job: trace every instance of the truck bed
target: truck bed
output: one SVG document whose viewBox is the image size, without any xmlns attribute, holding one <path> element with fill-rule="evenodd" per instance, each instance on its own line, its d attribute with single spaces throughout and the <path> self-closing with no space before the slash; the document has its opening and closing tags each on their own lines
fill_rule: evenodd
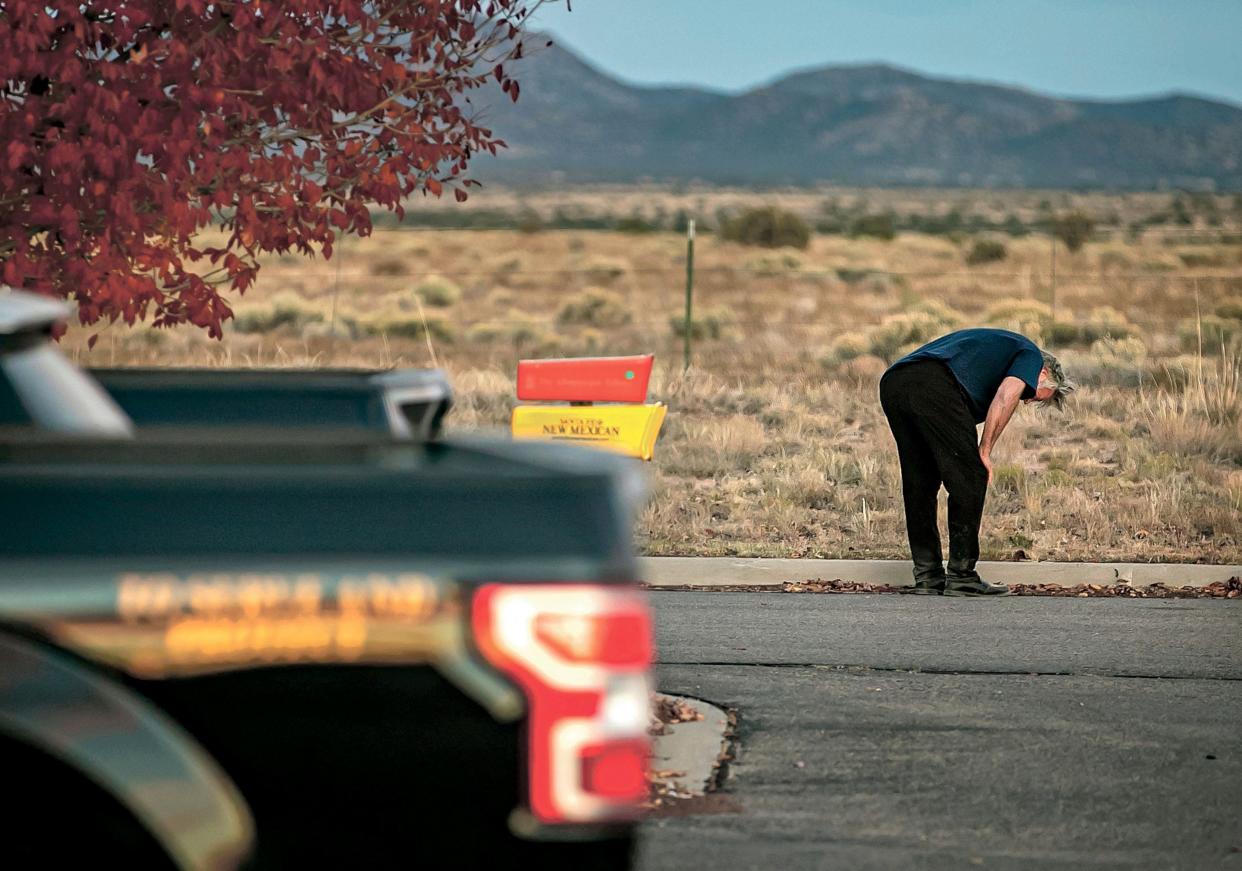
<svg viewBox="0 0 1242 871">
<path fill-rule="evenodd" d="M 444 374 L 435 370 L 406 369 L 385 371 L 353 370 L 178 368 L 93 368 L 85 371 L 108 392 L 137 427 L 309 427 L 365 431 L 426 438 L 435 437 L 451 404 L 451 392 Z M 29 424 L 29 417 L 11 388 L 0 382 L 0 426 Z"/>
</svg>

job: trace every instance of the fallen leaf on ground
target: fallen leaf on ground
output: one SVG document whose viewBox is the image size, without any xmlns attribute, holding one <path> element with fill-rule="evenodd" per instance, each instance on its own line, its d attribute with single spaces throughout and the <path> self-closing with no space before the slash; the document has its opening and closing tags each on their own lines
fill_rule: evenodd
<svg viewBox="0 0 1242 871">
<path fill-rule="evenodd" d="M 1112 584 L 1082 584 L 1067 586 L 1056 584 L 1009 584 L 1011 596 L 1185 599 L 1194 598 L 1213 598 L 1236 599 L 1242 598 L 1242 579 L 1234 577 L 1226 581 L 1219 581 L 1200 586 L 1170 586 L 1160 581 L 1144 586 L 1135 586 L 1127 578 Z M 770 592 L 840 594 L 908 594 L 914 592 L 912 587 L 869 583 L 856 581 L 811 579 L 774 585 L 682 586 L 658 586 L 659 589 L 713 592 Z"/>
<path fill-rule="evenodd" d="M 652 694 L 651 705 L 651 714 L 648 730 L 649 735 L 654 736 L 666 734 L 668 725 L 685 722 L 700 721 L 704 716 L 684 699 L 657 694 Z"/>
</svg>

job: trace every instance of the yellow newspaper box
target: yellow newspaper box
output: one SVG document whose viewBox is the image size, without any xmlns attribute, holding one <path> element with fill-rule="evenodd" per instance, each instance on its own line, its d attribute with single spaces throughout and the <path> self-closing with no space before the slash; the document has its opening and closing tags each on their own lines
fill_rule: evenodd
<svg viewBox="0 0 1242 871">
<path fill-rule="evenodd" d="M 512 435 L 517 438 L 570 441 L 589 444 L 646 460 L 652 459 L 656 440 L 668 409 L 662 404 L 642 405 L 576 406 L 519 406 L 514 409 L 512 419 Z"/>
</svg>

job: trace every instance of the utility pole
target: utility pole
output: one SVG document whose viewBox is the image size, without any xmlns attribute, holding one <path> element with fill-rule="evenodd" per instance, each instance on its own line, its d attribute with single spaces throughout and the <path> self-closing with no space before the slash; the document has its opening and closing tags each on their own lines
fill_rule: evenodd
<svg viewBox="0 0 1242 871">
<path fill-rule="evenodd" d="M 695 220 L 689 219 L 687 229 L 686 281 L 685 288 L 684 352 L 683 372 L 688 371 L 691 360 L 692 305 L 694 258 Z"/>
</svg>

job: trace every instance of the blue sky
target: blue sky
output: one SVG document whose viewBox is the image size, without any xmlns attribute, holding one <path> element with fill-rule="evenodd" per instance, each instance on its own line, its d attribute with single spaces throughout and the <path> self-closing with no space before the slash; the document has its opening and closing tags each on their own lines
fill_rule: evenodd
<svg viewBox="0 0 1242 871">
<path fill-rule="evenodd" d="M 565 44 L 608 73 L 636 83 L 689 83 L 736 91 L 777 78 L 789 70 L 839 63 L 882 61 L 938 75 L 1015 84 L 1058 95 L 1112 98 L 1185 91 L 1242 102 L 1242 0 L 767 0 L 573 0 L 570 13 L 562 0 L 537 12 L 535 26 L 551 31 Z"/>
</svg>

